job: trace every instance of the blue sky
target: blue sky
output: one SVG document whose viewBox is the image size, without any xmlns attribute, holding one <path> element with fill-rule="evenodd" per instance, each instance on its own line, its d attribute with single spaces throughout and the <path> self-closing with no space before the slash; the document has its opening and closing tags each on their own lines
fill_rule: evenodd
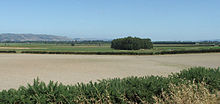
<svg viewBox="0 0 220 104">
<path fill-rule="evenodd" d="M 147 37 L 153 40 L 197 40 L 216 39 L 220 39 L 220 0 L 0 0 L 0 33 L 24 33 L 47 34 L 67 36 L 75 38 L 99 38 L 112 39 L 120 37 L 128 36 Z"/>
</svg>

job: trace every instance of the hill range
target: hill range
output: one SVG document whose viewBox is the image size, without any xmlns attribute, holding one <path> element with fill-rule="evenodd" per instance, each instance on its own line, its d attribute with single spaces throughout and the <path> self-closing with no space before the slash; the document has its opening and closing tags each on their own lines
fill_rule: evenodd
<svg viewBox="0 0 220 104">
<path fill-rule="evenodd" d="M 48 35 L 42 34 L 20 34 L 6 33 L 2 33 L 4 34 L 0 34 L 0 40 L 1 42 L 8 41 L 72 41 L 73 39 L 63 36 Z"/>
</svg>

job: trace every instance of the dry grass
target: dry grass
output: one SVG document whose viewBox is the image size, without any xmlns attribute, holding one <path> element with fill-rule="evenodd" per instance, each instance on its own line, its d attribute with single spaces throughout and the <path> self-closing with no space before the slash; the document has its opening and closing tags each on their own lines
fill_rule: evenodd
<svg viewBox="0 0 220 104">
<path fill-rule="evenodd" d="M 170 89 L 169 93 L 167 92 L 163 92 L 161 96 L 162 97 L 154 97 L 155 101 L 156 99 L 156 104 L 215 104 L 219 103 L 217 99 L 217 95 L 215 94 L 211 94 L 207 88 L 205 87 L 206 85 L 205 83 L 195 84 L 193 81 L 193 84 L 184 84 L 176 85 L 172 84 L 170 85 Z"/>
</svg>

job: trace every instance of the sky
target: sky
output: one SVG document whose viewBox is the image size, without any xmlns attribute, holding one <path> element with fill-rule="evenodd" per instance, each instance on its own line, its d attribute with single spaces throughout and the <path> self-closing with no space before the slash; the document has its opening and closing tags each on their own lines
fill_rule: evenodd
<svg viewBox="0 0 220 104">
<path fill-rule="evenodd" d="M 45 34 L 67 36 L 73 38 L 85 38 L 108 39 L 130 36 L 134 36 L 144 38 L 150 38 L 153 40 L 165 40 L 184 41 L 197 40 L 220 39 L 220 0 L 0 0 L 0 33 L 22 33 Z"/>
</svg>

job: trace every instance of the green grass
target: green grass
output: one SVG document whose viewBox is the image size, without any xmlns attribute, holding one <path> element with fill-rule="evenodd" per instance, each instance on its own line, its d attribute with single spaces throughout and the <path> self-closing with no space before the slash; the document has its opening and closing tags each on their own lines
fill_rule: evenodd
<svg viewBox="0 0 220 104">
<path fill-rule="evenodd" d="M 110 52 L 114 53 L 114 52 L 118 53 L 122 52 L 139 53 L 155 53 L 165 51 L 171 51 L 175 50 L 179 51 L 184 50 L 192 50 L 211 49 L 220 49 L 220 47 L 207 46 L 203 46 L 199 45 L 198 46 L 194 45 L 188 45 L 190 44 L 184 45 L 177 45 L 179 44 L 173 45 L 154 45 L 156 46 L 152 49 L 138 50 L 117 50 L 110 48 L 110 44 L 102 44 L 99 46 L 100 45 L 90 44 L 77 44 L 74 46 L 69 45 L 71 44 L 51 44 L 33 43 L 32 44 L 26 43 L 10 43 L 4 44 L 6 43 L 0 43 L 0 51 L 17 51 L 15 52 L 20 53 L 23 51 L 37 51 L 56 52 L 94 52 Z M 10 48 L 11 46 L 11 49 L 6 49 L 9 48 Z M 22 48 L 26 48 L 27 49 L 22 49 Z M 7 47 L 7 48 L 3 48 L 3 47 Z M 19 48 L 21 49 L 18 49 Z"/>
</svg>

